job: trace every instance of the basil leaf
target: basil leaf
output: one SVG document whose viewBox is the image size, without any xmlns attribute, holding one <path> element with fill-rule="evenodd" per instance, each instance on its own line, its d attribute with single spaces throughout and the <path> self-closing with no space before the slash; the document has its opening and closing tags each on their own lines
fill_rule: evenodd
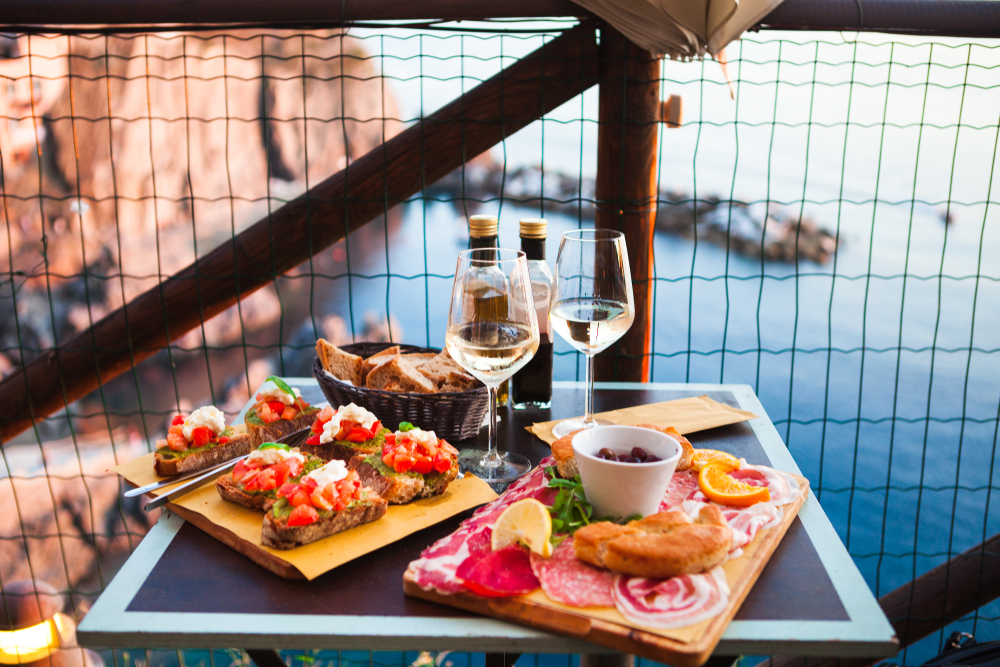
<svg viewBox="0 0 1000 667">
<path fill-rule="evenodd" d="M 295 399 L 295 392 L 285 381 L 280 378 L 276 376 L 269 376 L 265 381 L 270 381 L 274 383 L 281 391 L 290 395 Z"/>
<path fill-rule="evenodd" d="M 266 442 L 261 444 L 258 448 L 258 450 L 277 449 L 286 451 L 290 451 L 289 445 L 282 443 L 270 442 Z"/>
<path fill-rule="evenodd" d="M 411 423 L 403 421 L 399 425 L 398 430 L 402 432 L 407 432 L 415 429 L 416 427 Z"/>
</svg>

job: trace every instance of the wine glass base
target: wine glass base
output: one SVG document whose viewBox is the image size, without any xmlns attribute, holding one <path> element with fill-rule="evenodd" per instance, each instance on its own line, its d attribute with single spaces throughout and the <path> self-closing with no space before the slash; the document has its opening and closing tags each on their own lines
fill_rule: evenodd
<svg viewBox="0 0 1000 667">
<path fill-rule="evenodd" d="M 554 436 L 558 439 L 579 430 L 590 428 L 600 425 L 613 425 L 614 423 L 606 420 L 596 419 L 587 423 L 582 418 L 563 421 L 555 425 L 552 430 Z"/>
<path fill-rule="evenodd" d="M 509 484 L 527 473 L 532 467 L 531 462 L 525 457 L 518 454 L 506 452 L 500 452 L 497 457 L 491 457 L 487 450 L 465 450 L 460 453 L 458 460 L 461 471 L 467 474 L 471 474 L 485 481 L 496 490 Z"/>
</svg>

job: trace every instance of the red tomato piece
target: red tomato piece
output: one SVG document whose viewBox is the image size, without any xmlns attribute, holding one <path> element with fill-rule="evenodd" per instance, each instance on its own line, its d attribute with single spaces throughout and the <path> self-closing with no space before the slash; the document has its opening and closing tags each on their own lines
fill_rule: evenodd
<svg viewBox="0 0 1000 667">
<path fill-rule="evenodd" d="M 298 484 L 291 483 L 287 483 L 278 488 L 277 494 L 279 498 L 291 498 L 299 488 Z"/>
<path fill-rule="evenodd" d="M 270 470 L 273 474 L 276 485 L 280 487 L 286 482 L 289 477 L 291 477 L 289 466 L 287 465 L 288 461 L 283 461 L 271 467 Z"/>
<path fill-rule="evenodd" d="M 256 475 L 255 480 L 260 490 L 265 491 L 275 489 L 278 485 L 277 478 L 273 465 L 272 467 L 262 470 Z"/>
<path fill-rule="evenodd" d="M 259 479 L 259 475 L 257 471 L 253 471 L 243 478 L 241 484 L 246 491 L 256 491 L 260 490 Z"/>
<path fill-rule="evenodd" d="M 272 401 L 267 403 L 267 404 L 271 411 L 277 414 L 281 414 L 284 410 L 286 406 L 282 402 L 278 401 Z"/>
<path fill-rule="evenodd" d="M 294 509 L 289 517 L 287 522 L 289 526 L 302 526 L 309 525 L 319 520 L 319 516 L 316 510 L 308 504 L 300 504 Z"/>
<path fill-rule="evenodd" d="M 250 470 L 244 461 L 239 461 L 236 466 L 233 472 L 233 477 L 234 481 L 238 482 L 244 478 Z"/>
<path fill-rule="evenodd" d="M 308 492 L 300 485 L 289 499 L 290 504 L 296 507 L 300 505 L 307 504 L 310 502 L 310 493 Z"/>
<path fill-rule="evenodd" d="M 177 415 L 172 419 L 171 424 L 173 426 L 183 425 L 185 418 L 183 415 Z"/>
<path fill-rule="evenodd" d="M 351 430 L 347 435 L 345 439 L 350 442 L 361 443 L 371 439 L 371 434 L 367 429 L 356 427 Z"/>
<path fill-rule="evenodd" d="M 429 457 L 418 455 L 412 468 L 413 471 L 422 474 L 429 474 L 433 469 L 433 462 Z"/>
<path fill-rule="evenodd" d="M 283 462 L 287 465 L 289 472 L 289 476 L 293 477 L 297 476 L 302 473 L 304 468 L 304 464 L 300 460 L 296 458 L 290 458 Z"/>
<path fill-rule="evenodd" d="M 306 439 L 306 444 L 312 446 L 316 446 L 320 445 L 320 434 L 315 434 L 310 436 Z"/>
<path fill-rule="evenodd" d="M 212 431 L 207 427 L 203 426 L 192 429 L 192 441 L 195 447 L 202 447 L 208 444 L 212 437 Z"/>
<path fill-rule="evenodd" d="M 318 419 L 313 422 L 311 429 L 311 433 L 318 434 L 322 433 L 324 423 Z"/>
<path fill-rule="evenodd" d="M 434 463 L 434 468 L 437 472 L 442 473 L 447 472 L 451 468 L 452 462 L 450 458 L 442 452 L 439 453 Z"/>
<path fill-rule="evenodd" d="M 167 442 L 170 449 L 174 451 L 185 451 L 188 447 L 188 442 L 182 435 L 174 433 L 168 433 Z"/>
<path fill-rule="evenodd" d="M 310 494 L 314 491 L 317 486 L 317 482 L 313 479 L 308 477 L 302 480 L 301 484 Z"/>
<path fill-rule="evenodd" d="M 268 404 L 264 403 L 260 405 L 259 412 L 260 417 L 264 422 L 269 424 L 279 420 L 281 415 L 273 413 Z"/>
<path fill-rule="evenodd" d="M 290 420 L 294 419 L 298 412 L 294 407 L 288 406 L 290 407 L 285 407 L 281 414 L 281 418 L 285 420 Z"/>
<path fill-rule="evenodd" d="M 373 436 L 378 433 L 382 426 L 380 421 L 376 420 L 373 424 L 370 430 Z"/>
<path fill-rule="evenodd" d="M 330 406 L 325 406 L 318 414 L 316 420 L 322 424 L 327 422 L 335 415 L 335 410 Z"/>
<path fill-rule="evenodd" d="M 403 452 L 399 452 L 394 459 L 394 468 L 397 472 L 404 473 L 409 471 L 413 466 L 415 462 L 413 457 Z"/>
<path fill-rule="evenodd" d="M 385 444 L 395 446 L 396 442 L 396 438 L 395 434 L 388 434 L 385 438 Z"/>
</svg>

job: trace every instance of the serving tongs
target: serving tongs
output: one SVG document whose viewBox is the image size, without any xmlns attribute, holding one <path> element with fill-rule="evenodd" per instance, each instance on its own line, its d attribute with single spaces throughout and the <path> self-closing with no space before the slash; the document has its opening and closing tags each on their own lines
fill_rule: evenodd
<svg viewBox="0 0 1000 667">
<path fill-rule="evenodd" d="M 145 506 L 147 512 L 157 508 L 174 499 L 198 488 L 224 474 L 240 461 L 246 459 L 248 455 L 243 455 L 229 460 L 209 468 L 162 480 L 158 482 L 133 489 L 124 493 L 124 497 L 132 497 L 148 493 L 167 486 L 171 486 L 187 480 L 192 480 L 156 498 Z M 275 441 L 293 447 L 300 445 L 308 436 L 312 429 L 307 427 Z"/>
</svg>

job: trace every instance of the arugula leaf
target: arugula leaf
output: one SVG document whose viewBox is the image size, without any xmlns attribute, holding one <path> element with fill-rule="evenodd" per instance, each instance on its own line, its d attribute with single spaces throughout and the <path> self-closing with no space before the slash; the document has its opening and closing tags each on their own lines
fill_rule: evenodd
<svg viewBox="0 0 1000 667">
<path fill-rule="evenodd" d="M 294 391 L 284 380 L 279 377 L 273 375 L 266 378 L 266 381 L 271 381 L 283 392 L 292 396 L 295 402 L 299 407 L 301 409 L 300 399 L 296 396 Z"/>
<path fill-rule="evenodd" d="M 609 521 L 614 523 L 623 524 L 642 518 L 640 514 L 623 518 L 619 517 L 606 517 L 594 518 L 592 505 L 588 502 L 579 474 L 572 481 L 558 477 L 555 466 L 548 466 L 543 470 L 548 478 L 547 488 L 559 489 L 549 509 L 552 520 L 552 528 L 553 536 L 550 541 L 554 547 L 581 528 L 597 521 Z"/>
</svg>

